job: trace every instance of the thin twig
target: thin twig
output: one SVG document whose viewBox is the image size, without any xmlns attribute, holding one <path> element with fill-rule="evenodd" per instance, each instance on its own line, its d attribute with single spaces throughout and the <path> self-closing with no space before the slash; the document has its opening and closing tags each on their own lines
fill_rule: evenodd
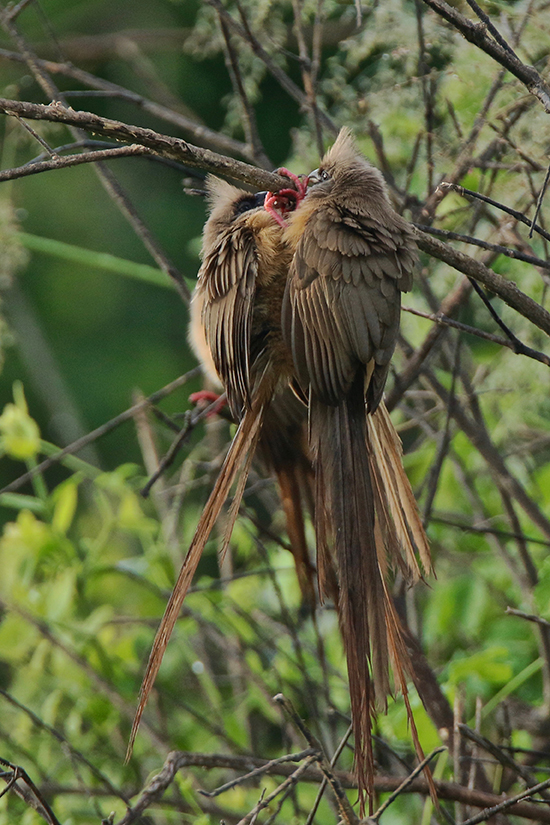
<svg viewBox="0 0 550 825">
<path fill-rule="evenodd" d="M 462 823 L 462 825 L 477 825 L 477 823 L 486 821 L 497 814 L 514 806 L 521 801 L 531 797 L 535 794 L 540 792 L 550 787 L 550 778 L 513 797 L 506 799 L 500 803 L 490 808 L 486 808 L 485 810 Z"/>
<path fill-rule="evenodd" d="M 526 262 L 545 269 L 550 269 L 550 262 L 498 244 L 494 244 L 474 237 L 457 233 L 447 230 L 437 228 L 424 224 L 412 223 L 416 228 L 429 234 L 441 237 L 447 240 L 454 240 L 477 246 L 481 248 L 499 253 L 511 258 Z"/>
<path fill-rule="evenodd" d="M 519 290 L 515 283 L 504 278 L 479 261 L 428 235 L 415 229 L 417 245 L 420 249 L 486 286 L 506 303 L 545 332 L 550 335 L 550 313 L 534 300 Z"/>
<path fill-rule="evenodd" d="M 0 796 L 12 788 L 23 800 L 44 817 L 50 825 L 61 825 L 50 806 L 40 791 L 23 768 L 12 763 L 0 757 L 0 764 L 9 768 L 12 772 L 12 776 L 8 780 L 8 775 L 4 773 L 1 777 L 7 782 L 7 786 Z M 19 779 L 23 781 L 29 790 L 18 784 Z"/>
<path fill-rule="evenodd" d="M 36 161 L 32 163 L 2 171 L 0 171 L 0 182 L 12 180 L 52 170 L 105 160 L 116 158 L 150 154 L 150 150 L 143 146 L 134 144 L 127 146 L 88 152 L 61 157 L 57 156 L 48 161 Z"/>
<path fill-rule="evenodd" d="M 306 740 L 309 746 L 317 751 L 317 759 L 320 768 L 332 790 L 341 815 L 347 825 L 359 825 L 359 820 L 352 808 L 341 784 L 332 767 L 324 754 L 322 747 L 318 741 L 305 724 L 289 700 L 281 694 L 277 694 L 274 699 L 284 710 L 290 719 L 293 725 L 302 735 Z"/>
<path fill-rule="evenodd" d="M 142 110 L 189 133 L 200 143 L 226 153 L 254 160 L 253 156 L 245 144 L 219 132 L 212 130 L 181 113 L 154 102 L 135 92 L 87 72 L 69 63 L 56 62 L 37 58 L 36 62 L 45 71 L 51 74 L 69 77 L 87 86 L 92 87 L 92 91 L 84 90 L 63 92 L 66 98 L 77 96 L 86 97 L 95 95 L 116 98 L 133 104 Z M 0 48 L 0 59 L 16 62 L 25 62 L 21 54 Z"/>
<path fill-rule="evenodd" d="M 550 165 L 549 165 L 538 197 L 535 212 L 531 224 L 529 234 L 529 238 L 531 238 L 538 218 L 544 197 L 548 184 L 550 177 Z"/>
<path fill-rule="evenodd" d="M 507 607 L 505 613 L 511 615 L 519 617 L 531 622 L 536 623 L 546 628 L 550 628 L 550 622 L 537 615 L 527 613 L 518 609 Z"/>
<path fill-rule="evenodd" d="M 521 354 L 550 366 L 550 357 L 544 353 L 536 351 L 524 345 L 525 350 L 518 352 L 516 344 L 509 339 L 490 333 L 484 331 L 447 317 L 438 313 L 426 313 L 410 307 L 402 306 L 402 311 L 430 320 L 437 324 L 450 327 L 510 349 L 517 354 Z"/>
<path fill-rule="evenodd" d="M 546 541 L 542 539 L 514 533 L 512 532 L 489 527 L 483 527 L 472 525 L 467 525 L 450 519 L 432 515 L 430 521 L 447 525 L 468 532 L 493 535 L 502 537 L 508 539 L 521 539 L 527 542 L 536 544 L 550 548 L 550 541 Z"/>
<path fill-rule="evenodd" d="M 289 185 L 287 178 L 189 143 L 179 138 L 159 133 L 153 130 L 102 117 L 90 112 L 76 111 L 58 103 L 46 105 L 0 98 L 0 112 L 13 116 L 66 124 L 86 131 L 145 146 L 158 155 L 180 161 L 193 168 L 199 168 L 215 174 L 222 174 L 255 187 L 276 191 Z"/>
<path fill-rule="evenodd" d="M 290 754 L 271 760 L 264 765 L 256 768 L 249 772 L 230 781 L 210 792 L 200 789 L 198 792 L 202 795 L 208 797 L 215 797 L 221 794 L 243 782 L 261 775 L 278 765 L 288 762 L 297 762 L 307 757 L 317 753 L 315 749 L 309 748 L 295 754 Z"/>
<path fill-rule="evenodd" d="M 328 783 L 326 777 L 323 777 L 318 793 L 313 806 L 304 825 L 312 825 L 312 824 Z M 350 724 L 346 732 L 342 738 L 335 752 L 330 761 L 330 766 L 334 768 L 353 731 L 353 726 Z"/>
<path fill-rule="evenodd" d="M 533 222 L 522 213 L 497 201 L 485 196 L 478 192 L 466 188 L 454 183 L 444 181 L 439 184 L 439 188 L 455 191 L 465 197 L 474 198 L 494 207 L 510 215 L 520 222 L 530 227 L 548 241 L 550 241 L 550 233 L 545 230 L 541 227 L 537 225 L 533 226 Z"/>
<path fill-rule="evenodd" d="M 245 42 L 262 61 L 268 70 L 290 97 L 303 106 L 307 108 L 308 104 L 307 96 L 302 91 L 291 79 L 272 59 L 248 27 L 246 28 L 233 18 L 225 8 L 220 0 L 206 0 L 223 18 L 231 29 Z M 319 110 L 319 118 L 323 126 L 334 135 L 339 131 L 330 118 L 321 110 Z"/>
<path fill-rule="evenodd" d="M 447 746 L 440 746 L 434 750 L 423 760 L 419 764 L 392 794 L 384 802 L 379 808 L 370 818 L 372 821 L 377 822 L 385 811 L 411 784 L 414 780 L 432 760 L 437 755 L 447 750 Z"/>
<path fill-rule="evenodd" d="M 179 431 L 179 435 L 173 442 L 166 454 L 163 458 L 158 467 L 141 490 L 141 495 L 145 498 L 147 498 L 153 485 L 164 472 L 171 466 L 184 443 L 189 439 L 198 423 L 208 417 L 218 406 L 224 396 L 221 396 L 209 405 L 201 409 L 197 408 L 187 413 L 187 419 L 183 428 Z"/>
<path fill-rule="evenodd" d="M 64 457 L 77 453 L 89 444 L 115 429 L 123 423 L 132 419 L 139 410 L 156 403 L 187 383 L 193 378 L 201 374 L 201 368 L 197 367 L 190 371 L 154 393 L 142 401 L 132 406 L 109 421 L 68 445 L 57 453 L 43 461 L 29 471 L 23 474 L 0 490 L 0 494 L 15 491 L 25 484 L 36 475 L 44 472 L 52 466 L 60 462 Z"/>
<path fill-rule="evenodd" d="M 262 794 L 260 800 L 254 808 L 244 817 L 236 825 L 251 825 L 256 819 L 259 812 L 269 805 L 275 798 L 289 787 L 295 785 L 300 777 L 317 759 L 317 755 L 315 754 L 305 759 L 304 763 L 300 766 L 269 795 L 265 797 L 265 789 Z"/>
<path fill-rule="evenodd" d="M 522 82 L 530 93 L 534 95 L 542 104 L 546 112 L 550 114 L 550 89 L 535 69 L 521 62 L 510 48 L 504 48 L 500 43 L 488 36 L 485 24 L 474 23 L 455 8 L 451 6 L 443 0 L 423 0 L 426 4 L 455 28 L 469 41 L 485 52 Z"/>
</svg>

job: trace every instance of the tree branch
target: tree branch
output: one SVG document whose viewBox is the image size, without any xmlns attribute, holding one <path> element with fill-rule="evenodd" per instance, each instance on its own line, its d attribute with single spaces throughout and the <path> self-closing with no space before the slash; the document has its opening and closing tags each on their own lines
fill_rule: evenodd
<svg viewBox="0 0 550 825">
<path fill-rule="evenodd" d="M 550 113 L 550 90 L 534 67 L 522 63 L 517 56 L 510 48 L 506 48 L 488 35 L 487 28 L 483 23 L 475 23 L 460 13 L 456 8 L 452 7 L 443 0 L 423 0 L 427 5 L 456 29 L 470 42 L 478 47 L 516 77 L 525 85 L 529 92 L 539 99 L 547 113 Z"/>
<path fill-rule="evenodd" d="M 506 303 L 545 332 L 550 336 L 550 313 L 534 300 L 519 290 L 515 283 L 507 280 L 480 262 L 417 229 L 415 234 L 418 247 L 428 254 L 446 263 L 455 269 L 483 284 Z"/>
<path fill-rule="evenodd" d="M 195 146 L 181 139 L 159 133 L 153 130 L 102 117 L 90 112 L 76 111 L 57 102 L 47 105 L 0 98 L 0 111 L 8 115 L 33 120 L 61 123 L 79 128 L 85 131 L 110 137 L 123 142 L 129 142 L 146 147 L 157 155 L 179 161 L 193 168 L 199 168 L 211 173 L 225 175 L 254 187 L 276 191 L 289 185 L 288 179 L 215 152 Z"/>
</svg>

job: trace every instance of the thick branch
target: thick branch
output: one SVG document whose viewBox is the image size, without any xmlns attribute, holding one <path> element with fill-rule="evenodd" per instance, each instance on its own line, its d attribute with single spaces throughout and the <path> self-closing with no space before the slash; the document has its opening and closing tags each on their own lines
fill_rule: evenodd
<svg viewBox="0 0 550 825">
<path fill-rule="evenodd" d="M 257 767 L 267 764 L 268 760 L 247 756 L 241 756 L 177 752 L 171 752 L 168 757 L 162 771 L 154 778 L 133 807 L 119 820 L 118 825 L 131 825 L 154 802 L 158 800 L 173 781 L 178 770 L 192 766 L 200 766 L 208 769 L 225 768 L 245 772 Z M 467 788 L 452 782 L 435 780 L 439 798 L 456 801 L 479 808 L 488 808 L 503 802 L 503 797 L 498 795 Z M 550 823 L 550 810 L 534 803 L 517 802 L 511 812 L 515 815 L 539 822 Z M 403 781 L 402 777 L 377 776 L 375 780 L 375 789 L 381 793 L 395 791 Z M 428 795 L 429 791 L 427 781 L 419 778 L 414 780 L 404 792 Z M 337 770 L 333 771 L 344 788 L 357 789 L 357 783 L 350 773 Z M 317 768 L 308 767 L 301 776 L 302 781 L 321 783 L 324 774 Z M 270 775 L 289 776 L 294 772 L 295 766 L 282 763 L 269 770 Z"/>
<path fill-rule="evenodd" d="M 57 102 L 47 105 L 4 99 L 0 98 L 0 112 L 13 116 L 28 119 L 62 123 L 80 128 L 88 132 L 107 136 L 119 141 L 135 143 L 149 148 L 154 154 L 179 161 L 193 168 L 198 168 L 216 174 L 222 174 L 255 187 L 276 191 L 289 185 L 288 179 L 226 156 L 193 145 L 181 139 L 159 133 L 153 130 L 101 117 L 93 113 L 73 110 Z"/>
</svg>

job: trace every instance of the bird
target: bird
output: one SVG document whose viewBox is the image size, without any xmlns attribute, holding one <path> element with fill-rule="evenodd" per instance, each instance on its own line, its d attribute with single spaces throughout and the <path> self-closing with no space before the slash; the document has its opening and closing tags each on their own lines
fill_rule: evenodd
<svg viewBox="0 0 550 825">
<path fill-rule="evenodd" d="M 410 290 L 417 254 L 412 227 L 393 209 L 382 174 L 359 152 L 350 129 L 343 128 L 315 171 L 310 174 L 307 194 L 287 217 L 284 239 L 292 254 L 282 307 L 282 334 L 290 350 L 297 382 L 308 404 L 309 434 L 315 477 L 315 523 L 319 588 L 323 598 L 332 595 L 332 569 L 338 580 L 337 608 L 348 668 L 356 764 L 362 811 L 366 795 L 372 806 L 374 771 L 371 731 L 377 706 L 385 707 L 390 688 L 389 667 L 391 661 L 395 681 L 405 697 L 416 748 L 421 752 L 407 695 L 405 671 L 412 669 L 389 590 L 388 566 L 398 567 L 412 581 L 422 576 L 415 552 L 419 555 L 425 574 L 432 570 L 427 542 L 401 461 L 399 440 L 383 403 L 383 393 L 399 329 L 401 294 Z"/>
<path fill-rule="evenodd" d="M 305 427 L 307 409 L 288 386 L 292 369 L 289 352 L 282 340 L 280 320 L 282 299 L 290 260 L 288 250 L 282 244 L 282 222 L 278 211 L 264 209 L 266 192 L 248 193 L 210 175 L 206 184 L 212 212 L 203 232 L 203 262 L 190 306 L 189 343 L 210 381 L 224 391 L 233 419 L 239 422 L 260 390 L 271 396 L 260 433 L 256 450 L 267 470 L 276 474 L 304 607 L 311 611 L 315 609 L 314 568 L 309 557 L 303 517 L 303 500 L 309 499 L 312 473 Z M 284 211 L 290 210 L 305 190 L 284 189 L 279 201 Z M 226 534 L 233 528 L 230 520 Z M 301 182 L 292 175 L 299 188 Z"/>
<path fill-rule="evenodd" d="M 165 649 L 209 535 L 233 484 L 238 477 L 233 501 L 229 509 L 220 555 L 225 553 L 238 512 L 253 457 L 257 449 L 278 476 L 299 581 L 305 601 L 314 608 L 313 567 L 309 559 L 301 501 L 311 473 L 305 430 L 306 406 L 290 388 L 294 373 L 291 354 L 283 339 L 281 324 L 281 308 L 290 262 L 290 251 L 283 242 L 283 221 L 279 213 L 264 208 L 265 192 L 255 194 L 241 190 L 222 180 L 209 175 L 207 189 L 211 212 L 203 230 L 202 261 L 190 309 L 189 337 L 193 348 L 206 373 L 223 388 L 231 414 L 238 427 L 212 491 L 204 509 L 155 638 L 142 684 L 127 753 L 129 757 L 147 699 L 159 669 Z M 280 210 L 293 209 L 305 190 L 293 175 L 299 191 L 282 190 Z"/>
</svg>

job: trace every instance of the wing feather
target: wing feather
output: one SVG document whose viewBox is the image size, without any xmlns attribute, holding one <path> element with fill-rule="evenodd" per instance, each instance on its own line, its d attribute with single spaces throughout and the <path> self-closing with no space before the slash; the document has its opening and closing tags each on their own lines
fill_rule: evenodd
<svg viewBox="0 0 550 825">
<path fill-rule="evenodd" d="M 313 391 L 326 403 L 335 405 L 346 395 L 360 363 L 367 364 L 373 359 L 378 366 L 374 390 L 369 394 L 370 400 L 379 399 L 393 350 L 399 322 L 401 292 L 410 288 L 415 257 L 413 242 L 405 224 L 396 216 L 394 225 L 386 226 L 371 215 L 355 213 L 341 206 L 328 204 L 311 212 L 296 248 L 285 301 L 288 305 L 284 312 L 293 318 L 285 327 L 300 380 L 304 387 L 311 384 Z"/>
<path fill-rule="evenodd" d="M 257 271 L 257 259 L 254 241 L 251 233 L 245 227 L 223 233 L 204 261 L 199 272 L 199 288 L 205 292 L 206 299 L 203 307 L 202 318 L 206 339 L 211 351 L 214 363 L 227 393 L 228 404 L 235 418 L 240 419 L 244 410 L 250 407 L 251 392 L 250 357 L 251 329 Z"/>
</svg>

